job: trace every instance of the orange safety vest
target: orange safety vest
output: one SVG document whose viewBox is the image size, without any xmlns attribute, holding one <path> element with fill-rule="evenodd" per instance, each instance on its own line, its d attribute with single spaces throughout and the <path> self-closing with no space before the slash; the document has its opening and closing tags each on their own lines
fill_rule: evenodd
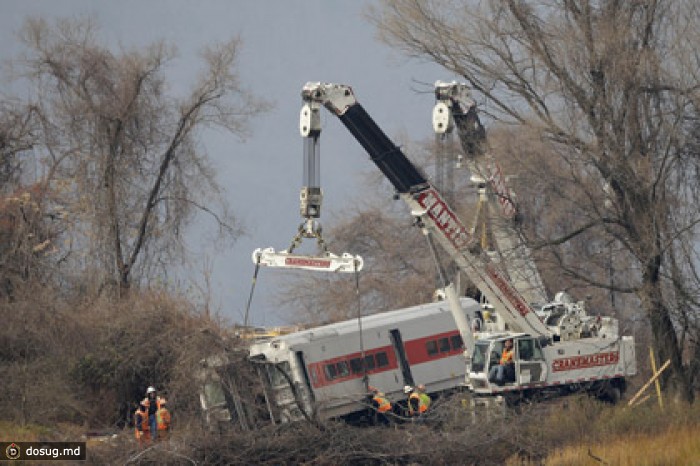
<svg viewBox="0 0 700 466">
<path fill-rule="evenodd" d="M 503 365 L 513 362 L 513 352 L 512 348 L 511 350 L 504 349 L 500 360 L 500 364 Z"/>
<path fill-rule="evenodd" d="M 168 430 L 170 426 L 171 420 L 171 416 L 168 410 L 163 406 L 161 406 L 156 413 L 157 424 L 157 428 L 159 431 L 164 430 Z"/>
<path fill-rule="evenodd" d="M 373 398 L 373 400 L 377 405 L 377 411 L 380 413 L 384 413 L 391 410 L 391 403 L 385 398 L 381 395 L 379 394 L 375 394 Z"/>
<path fill-rule="evenodd" d="M 134 414 L 134 419 L 135 435 L 138 440 L 142 434 L 150 435 L 149 429 L 148 414 L 147 412 L 142 412 L 137 409 Z M 138 428 L 139 420 L 141 423 L 141 429 Z"/>
<path fill-rule="evenodd" d="M 427 411 L 427 407 L 422 398 L 418 393 L 412 392 L 408 399 L 408 407 L 410 415 L 421 414 L 425 413 Z M 415 413 L 411 402 L 412 399 L 415 399 L 419 401 L 418 408 L 418 413 Z"/>
</svg>

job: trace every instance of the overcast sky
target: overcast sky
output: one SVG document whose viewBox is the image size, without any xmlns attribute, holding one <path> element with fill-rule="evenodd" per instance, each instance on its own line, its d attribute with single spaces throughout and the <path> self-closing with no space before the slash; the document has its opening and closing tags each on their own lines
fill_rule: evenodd
<svg viewBox="0 0 700 466">
<path fill-rule="evenodd" d="M 275 106 L 271 112 L 252 121 L 253 135 L 242 143 L 230 134 L 208 133 L 203 143 L 212 159 L 233 210 L 247 231 L 247 235 L 228 248 L 212 248 L 204 231 L 213 226 L 201 221 L 187 241 L 200 259 L 207 257 L 212 265 L 213 307 L 231 322 L 242 322 L 254 268 L 250 253 L 259 247 L 287 248 L 300 222 L 298 197 L 302 181 L 302 140 L 298 131 L 301 88 L 307 80 L 351 84 L 359 101 L 389 136 L 421 140 L 431 137 L 432 94 L 415 91 L 430 91 L 434 80 L 451 80 L 455 78 L 435 65 L 408 60 L 377 41 L 374 29 L 362 15 L 370 1 L 340 0 L 198 0 L 0 0 L 0 59 L 7 59 L 17 52 L 15 33 L 27 16 L 41 15 L 47 18 L 91 15 L 97 19 L 104 42 L 116 48 L 146 45 L 162 38 L 177 46 L 180 56 L 173 65 L 171 81 L 175 89 L 186 90 L 198 67 L 197 52 L 205 44 L 240 36 L 244 44 L 239 63 L 241 80 L 255 93 L 272 101 Z M 347 206 L 360 196 L 358 189 L 364 178 L 376 170 L 364 151 L 337 119 L 324 110 L 321 140 L 321 183 L 324 199 L 321 222 L 328 228 Z M 250 316 L 254 325 L 276 325 L 293 322 L 290 311 L 275 307 L 276 278 L 281 270 L 263 269 L 259 277 Z M 202 265 L 191 270 L 192 279 L 202 278 Z"/>
</svg>

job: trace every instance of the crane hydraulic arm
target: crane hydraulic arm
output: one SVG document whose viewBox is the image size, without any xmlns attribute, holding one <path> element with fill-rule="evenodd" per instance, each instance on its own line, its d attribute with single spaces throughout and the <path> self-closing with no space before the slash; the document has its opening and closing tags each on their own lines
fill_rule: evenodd
<svg viewBox="0 0 700 466">
<path fill-rule="evenodd" d="M 336 115 L 367 152 L 370 158 L 391 183 L 410 209 L 420 226 L 429 232 L 495 308 L 512 329 L 528 333 L 533 336 L 551 336 L 551 332 L 542 322 L 528 303 L 512 285 L 507 277 L 479 246 L 471 234 L 447 203 L 441 194 L 385 134 L 357 101 L 351 87 L 346 85 L 311 82 L 305 85 L 302 91 L 304 105 L 316 103 L 324 106 L 332 113 Z"/>
<path fill-rule="evenodd" d="M 496 159 L 488 152 L 486 132 L 479 118 L 475 103 L 471 98 L 468 86 L 464 83 L 436 81 L 435 86 L 435 96 L 436 102 L 433 112 L 433 125 L 436 135 L 444 135 L 455 131 L 459 138 L 467 167 L 471 173 L 471 180 L 477 187 L 479 194 L 474 231 L 480 218 L 487 218 L 488 230 L 494 242 L 495 250 L 492 256 L 499 260 L 499 264 L 504 272 L 508 274 L 511 283 L 531 305 L 535 303 L 542 305 L 548 301 L 546 290 L 531 254 L 518 227 L 518 212 L 513 193 Z M 439 144 L 445 144 L 445 138 L 437 138 Z"/>
</svg>

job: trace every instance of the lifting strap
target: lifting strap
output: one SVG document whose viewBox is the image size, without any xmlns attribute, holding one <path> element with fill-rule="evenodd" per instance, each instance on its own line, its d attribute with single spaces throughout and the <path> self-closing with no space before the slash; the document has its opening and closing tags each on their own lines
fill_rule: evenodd
<svg viewBox="0 0 700 466">
<path fill-rule="evenodd" d="M 369 392 L 369 382 L 365 357 L 365 352 L 364 347 L 361 314 L 361 299 L 359 283 L 359 276 L 358 261 L 354 261 L 355 290 L 356 294 L 357 312 L 360 342 L 360 349 L 363 372 L 363 381 L 365 392 Z"/>
<path fill-rule="evenodd" d="M 255 264 L 254 274 L 253 275 L 251 288 L 245 312 L 244 321 L 244 328 L 247 328 L 248 324 L 249 312 L 252 301 L 255 288 L 260 267 L 260 257 L 259 255 Z"/>
</svg>

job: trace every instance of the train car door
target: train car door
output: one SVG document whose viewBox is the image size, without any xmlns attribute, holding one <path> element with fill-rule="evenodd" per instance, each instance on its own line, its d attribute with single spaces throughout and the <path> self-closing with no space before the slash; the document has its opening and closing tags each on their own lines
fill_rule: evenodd
<svg viewBox="0 0 700 466">
<path fill-rule="evenodd" d="M 297 360 L 297 364 L 300 369 L 302 375 L 303 385 L 303 396 L 305 399 L 305 401 L 311 402 L 315 402 L 315 394 L 312 388 L 307 368 L 307 365 L 302 351 L 296 351 L 295 354 Z"/>
<path fill-rule="evenodd" d="M 401 370 L 404 385 L 414 386 L 414 381 L 409 363 L 407 359 L 405 349 L 399 329 L 389 329 L 389 335 L 392 345 L 394 348 L 398 363 Z"/>
</svg>

